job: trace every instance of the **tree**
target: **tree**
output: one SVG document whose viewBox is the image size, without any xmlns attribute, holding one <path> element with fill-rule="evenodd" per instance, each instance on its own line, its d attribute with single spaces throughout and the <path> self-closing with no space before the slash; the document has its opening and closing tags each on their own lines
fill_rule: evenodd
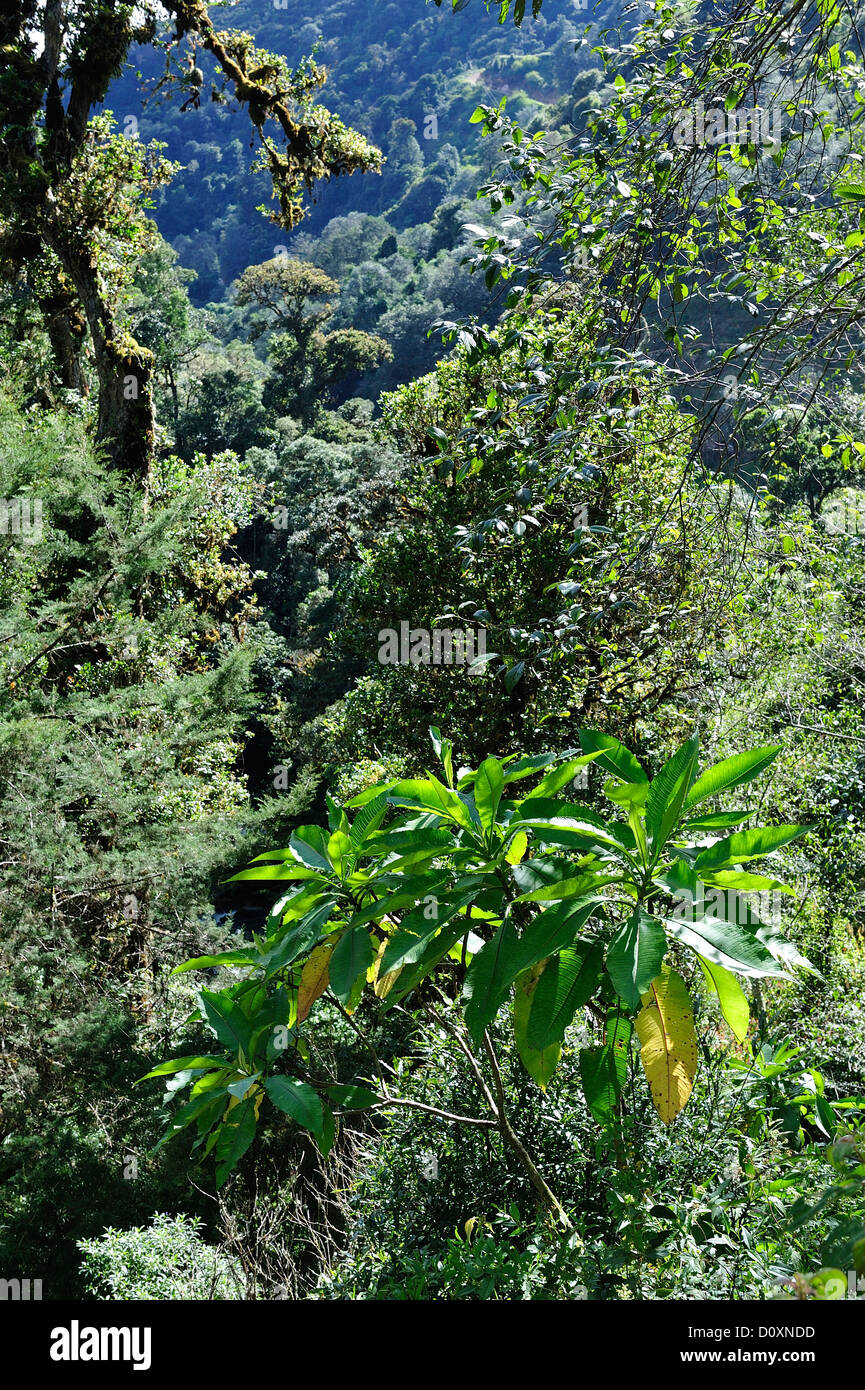
<svg viewBox="0 0 865 1390">
<path fill-rule="evenodd" d="M 307 427 L 322 403 L 332 399 L 336 387 L 392 358 L 391 348 L 383 338 L 351 328 L 322 333 L 321 326 L 335 313 L 331 302 L 309 304 L 328 294 L 338 294 L 339 283 L 316 266 L 281 255 L 267 262 L 247 268 L 235 287 L 237 304 L 253 308 L 249 338 L 256 340 L 269 330 L 279 329 L 267 348 L 272 371 L 263 393 L 264 406 L 281 414 L 296 414 Z"/>
<path fill-rule="evenodd" d="M 126 305 L 135 338 L 152 354 L 154 377 L 162 380 L 169 393 L 176 448 L 182 453 L 184 448 L 180 417 L 179 374 L 191 364 L 196 352 L 208 337 L 199 313 L 190 307 L 186 287 L 195 277 L 195 272 L 184 270 L 179 266 L 177 253 L 164 242 L 141 255 L 137 265 L 133 288 Z"/>
<path fill-rule="evenodd" d="M 233 365 L 216 365 L 190 387 L 189 400 L 178 416 L 178 431 L 181 439 L 189 442 L 189 454 L 201 453 L 212 456 L 229 449 L 242 455 L 251 447 L 265 443 L 268 437 L 266 412 L 262 405 L 260 384 L 243 374 Z"/>
<path fill-rule="evenodd" d="M 65 410 L 22 411 L 0 399 L 0 497 L 22 500 L 33 524 L 3 533 L 0 599 L 0 748 L 3 930 L 0 954 L 3 1032 L 0 1078 L 4 1136 L 1 1158 L 0 1262 L 7 1269 L 23 1246 L 58 1296 L 74 1296 L 77 1258 L 73 1240 L 103 1225 L 141 1221 L 161 1202 L 176 1200 L 178 1177 L 147 1162 L 155 1118 L 148 1106 L 128 1105 L 124 1079 L 142 1069 L 134 1060 L 150 1027 L 173 1028 L 154 983 L 169 958 L 226 938 L 213 919 L 213 886 L 236 860 L 238 840 L 255 822 L 241 765 L 252 707 L 253 574 L 231 550 L 231 537 L 253 516 L 260 499 L 253 478 L 235 457 L 154 460 L 148 508 L 137 481 L 112 469 L 89 448 L 82 422 Z M 131 1150 L 140 1166 L 140 1182 L 126 1181 L 120 1157 Z"/>
<path fill-rule="evenodd" d="M 143 209 L 148 189 L 167 176 L 167 169 L 151 156 L 148 177 L 144 155 L 134 142 L 91 120 L 134 42 L 157 45 L 167 53 L 164 85 L 185 95 L 184 107 L 200 103 L 205 78 L 194 57 L 199 46 L 218 64 L 210 91 L 215 100 L 225 100 L 226 87 L 249 112 L 263 167 L 269 171 L 278 208 L 271 215 L 282 227 L 293 227 L 302 215 L 301 194 L 320 179 L 379 166 L 378 152 L 312 100 L 326 75 L 311 59 L 292 72 L 284 59 L 257 48 L 248 33 L 216 29 L 202 0 L 178 0 L 165 6 L 128 4 L 118 0 L 17 0 L 0 18 L 0 122 L 5 130 L 0 165 L 3 218 L 2 260 L 7 275 L 27 274 L 26 267 L 43 259 L 43 247 L 63 275 L 53 296 L 35 288 L 65 382 L 79 383 L 83 318 L 87 325 L 99 386 L 97 437 L 117 465 L 139 477 L 148 473 L 153 446 L 152 357 L 119 323 L 117 292 L 103 246 L 106 236 L 144 237 Z M 174 56 L 185 39 L 190 47 L 185 65 Z M 166 13 L 175 26 L 173 33 L 160 30 Z"/>
<path fill-rule="evenodd" d="M 388 134 L 388 158 L 382 184 L 382 196 L 386 204 L 396 203 L 421 174 L 424 167 L 424 156 L 416 136 L 416 124 L 408 118 L 401 117 L 393 121 Z"/>
<path fill-rule="evenodd" d="M 604 326 L 605 381 L 614 396 L 623 366 L 650 356 L 668 366 L 678 382 L 677 393 L 697 422 L 691 448 L 693 460 L 722 452 L 754 407 L 794 408 L 790 422 L 813 404 L 832 411 L 831 386 L 835 372 L 849 370 L 860 352 L 865 303 L 857 267 L 861 254 L 857 65 L 835 61 L 846 25 L 833 7 L 818 11 L 813 23 L 797 28 L 796 9 L 774 4 L 759 12 L 742 3 L 716 25 L 710 17 L 696 28 L 666 9 L 650 14 L 624 46 L 612 36 L 598 47 L 615 96 L 587 117 L 585 135 L 553 147 L 538 132 L 530 140 L 497 109 L 478 108 L 473 118 L 504 139 L 505 161 L 485 189 L 493 213 L 523 197 L 535 236 L 517 250 L 502 235 L 486 239 L 475 263 L 494 284 L 507 285 L 514 329 L 560 273 L 577 278 L 586 303 Z M 846 465 L 854 458 L 852 434 L 835 411 L 837 449 Z M 613 431 L 624 440 L 628 421 L 616 420 Z"/>
<path fill-rule="evenodd" d="M 309 262 L 278 255 L 274 259 L 245 269 L 235 287 L 235 301 L 239 306 L 251 309 L 248 337 L 251 342 L 259 339 L 265 332 L 276 330 L 290 334 L 304 350 L 315 329 L 332 315 L 333 307 L 330 303 L 312 304 L 324 296 L 339 294 L 339 282 Z"/>
</svg>

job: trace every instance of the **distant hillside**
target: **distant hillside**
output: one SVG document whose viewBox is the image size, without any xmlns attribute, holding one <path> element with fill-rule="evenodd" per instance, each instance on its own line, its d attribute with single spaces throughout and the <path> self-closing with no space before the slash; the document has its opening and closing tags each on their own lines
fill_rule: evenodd
<svg viewBox="0 0 865 1390">
<path fill-rule="evenodd" d="M 308 0 L 276 0 L 268 10 L 243 0 L 225 13 L 225 22 L 249 30 L 261 45 L 279 52 L 295 65 L 320 41 L 317 56 L 330 73 L 321 101 L 376 142 L 389 157 L 383 175 L 340 180 L 319 190 L 302 231 L 316 238 L 331 219 L 356 210 L 384 217 L 397 232 L 430 223 L 444 201 L 473 196 L 478 178 L 495 153 L 467 120 L 477 103 L 508 96 L 508 109 L 528 122 L 548 108 L 551 122 L 567 118 L 573 81 L 595 64 L 588 45 L 575 50 L 590 17 L 578 0 L 546 0 L 538 20 L 526 19 L 521 29 L 499 25 L 478 0 L 457 13 L 415 0 L 395 0 L 380 6 L 324 0 L 310 20 Z M 247 265 L 270 258 L 276 246 L 292 242 L 254 208 L 268 200 L 267 179 L 252 172 L 247 122 L 219 104 L 206 102 L 181 114 L 177 104 L 153 98 L 142 103 L 142 86 L 132 68 L 112 88 L 107 103 L 124 129 L 138 129 L 143 140 L 165 141 L 168 155 L 186 169 L 160 197 L 156 216 L 162 232 L 197 276 L 190 293 L 198 303 L 223 300 L 227 287 Z M 150 49 L 137 54 L 145 91 L 160 76 L 159 57 Z M 604 25 L 614 24 L 619 0 L 602 15 Z"/>
</svg>

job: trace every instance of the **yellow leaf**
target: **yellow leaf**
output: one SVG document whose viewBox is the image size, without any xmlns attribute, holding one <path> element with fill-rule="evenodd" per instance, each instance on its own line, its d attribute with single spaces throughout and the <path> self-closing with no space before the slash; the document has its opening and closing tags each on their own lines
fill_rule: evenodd
<svg viewBox="0 0 865 1390">
<path fill-rule="evenodd" d="M 650 1089 L 654 1106 L 663 1122 L 669 1125 L 686 1103 L 691 1093 L 697 1069 L 697 1041 L 693 1018 L 693 1006 L 686 987 L 680 976 L 665 966 L 661 974 L 653 980 L 642 998 L 644 1006 L 636 1020 L 636 1029 L 641 1045 L 641 1059 Z"/>
<path fill-rule="evenodd" d="M 371 943 L 376 950 L 373 961 L 365 973 L 365 979 L 368 984 L 374 984 L 377 978 L 378 970 L 381 957 L 383 952 L 384 942 L 380 942 L 376 936 L 370 936 Z"/>
<path fill-rule="evenodd" d="M 527 836 L 525 832 L 520 831 L 514 836 L 506 856 L 506 863 L 513 865 L 520 863 L 526 851 L 527 845 Z"/>
<path fill-rule="evenodd" d="M 319 946 L 311 953 L 302 970 L 297 999 L 297 1022 L 301 1023 L 306 1019 L 313 1004 L 328 987 L 329 979 L 329 965 L 334 946 L 326 943 Z"/>
<path fill-rule="evenodd" d="M 367 974 L 368 981 L 373 984 L 374 992 L 378 998 L 384 998 L 389 993 L 404 968 L 401 966 L 379 978 L 379 969 L 383 955 L 388 943 L 385 938 L 381 943 L 375 959 Z"/>
</svg>

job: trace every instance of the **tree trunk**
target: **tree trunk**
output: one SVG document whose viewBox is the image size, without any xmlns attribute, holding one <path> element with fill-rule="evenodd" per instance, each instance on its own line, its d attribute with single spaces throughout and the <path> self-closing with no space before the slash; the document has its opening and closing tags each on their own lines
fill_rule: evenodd
<svg viewBox="0 0 865 1390">
<path fill-rule="evenodd" d="M 73 298 L 61 286 L 51 293 L 40 297 L 39 305 L 51 346 L 55 364 L 64 389 L 76 391 L 84 396 L 89 395 L 89 386 L 82 364 L 81 356 L 83 348 L 85 324 Z"/>
<path fill-rule="evenodd" d="M 152 355 L 116 323 L 111 307 L 100 286 L 98 270 L 92 253 L 86 245 L 73 244 L 59 228 L 55 237 L 49 237 L 52 247 L 75 290 L 86 317 L 92 343 L 99 388 L 97 443 L 104 448 L 113 464 L 123 472 L 145 480 L 150 472 L 154 439 L 154 413 L 152 397 Z"/>
</svg>

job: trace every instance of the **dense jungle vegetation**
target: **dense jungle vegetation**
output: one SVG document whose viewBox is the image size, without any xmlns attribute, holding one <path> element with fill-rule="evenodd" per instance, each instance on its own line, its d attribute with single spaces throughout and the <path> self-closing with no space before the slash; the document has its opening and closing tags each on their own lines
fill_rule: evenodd
<svg viewBox="0 0 865 1390">
<path fill-rule="evenodd" d="M 865 1288 L 865 83 L 861 6 L 828 0 L 533 0 L 392 0 L 388 3 L 9 0 L 0 29 L 0 1278 L 42 1280 L 46 1300 L 863 1300 Z"/>
</svg>

